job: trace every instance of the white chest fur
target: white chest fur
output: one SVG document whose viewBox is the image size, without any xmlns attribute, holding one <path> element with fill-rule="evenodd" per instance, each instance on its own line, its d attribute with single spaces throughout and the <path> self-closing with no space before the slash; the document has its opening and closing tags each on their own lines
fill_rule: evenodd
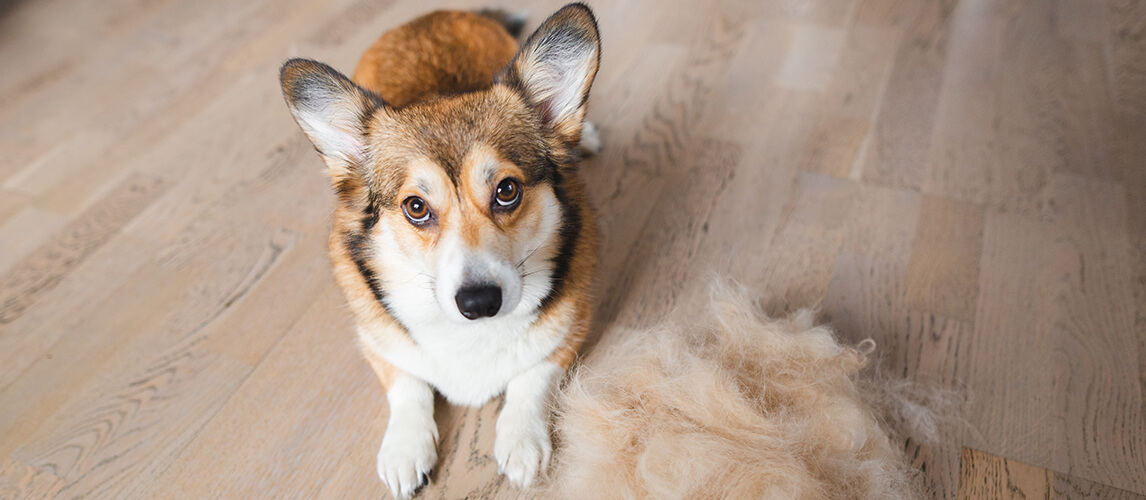
<svg viewBox="0 0 1146 500">
<path fill-rule="evenodd" d="M 510 379 L 542 361 L 559 345 L 564 335 L 555 335 L 551 332 L 530 331 L 536 317 L 536 313 L 527 315 L 515 315 L 504 318 L 488 319 L 462 324 L 445 319 L 413 329 L 410 334 L 415 344 L 377 346 L 377 352 L 400 369 L 429 383 L 452 403 L 473 406 L 478 406 L 504 391 Z M 364 342 L 373 343 L 370 335 L 362 335 Z"/>
</svg>

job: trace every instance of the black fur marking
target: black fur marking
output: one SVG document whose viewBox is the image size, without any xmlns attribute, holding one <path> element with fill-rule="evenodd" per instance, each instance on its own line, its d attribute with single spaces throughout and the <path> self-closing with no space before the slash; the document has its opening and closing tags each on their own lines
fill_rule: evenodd
<svg viewBox="0 0 1146 500">
<path fill-rule="evenodd" d="M 559 231 L 560 245 L 558 252 L 552 259 L 554 267 L 550 280 L 550 289 L 547 295 L 541 300 L 541 310 L 548 309 L 562 294 L 576 251 L 576 247 L 583 223 L 581 209 L 571 201 L 564 185 L 564 178 L 554 165 L 552 169 L 556 178 L 553 187 L 555 195 L 562 208 L 563 222 Z"/>
<path fill-rule="evenodd" d="M 526 18 L 522 14 L 511 13 L 501 9 L 485 8 L 475 11 L 475 13 L 493 20 L 499 24 L 515 39 L 520 37 L 526 22 Z"/>
<path fill-rule="evenodd" d="M 374 196 L 371 196 L 368 204 L 364 211 L 364 216 L 361 222 L 363 232 L 368 233 L 377 223 L 379 219 L 379 215 L 378 203 Z"/>
<path fill-rule="evenodd" d="M 347 232 L 345 236 L 345 242 L 351 257 L 359 273 L 368 286 L 377 301 L 391 318 L 405 331 L 410 331 L 394 314 L 386 301 L 386 295 L 377 275 L 368 262 L 369 253 L 366 245 L 368 240 L 367 217 L 363 221 L 363 230 L 358 232 Z M 377 222 L 377 212 L 375 212 L 371 225 Z"/>
<path fill-rule="evenodd" d="M 351 257 L 359 272 L 379 303 L 388 309 L 385 300 L 385 294 L 375 272 L 370 266 L 367 260 L 368 256 L 368 252 L 366 248 L 367 234 L 363 232 L 350 232 L 346 234 L 346 244 Z"/>
<path fill-rule="evenodd" d="M 334 189 L 339 199 L 346 203 L 352 202 L 358 193 L 359 183 L 356 179 L 348 177 L 344 177 L 335 182 Z"/>
<path fill-rule="evenodd" d="M 464 158 L 468 151 L 461 151 L 459 155 L 454 151 L 448 151 L 445 147 L 437 151 L 444 154 L 438 154 L 434 155 L 436 162 L 446 174 L 448 178 L 453 186 L 458 186 L 461 167 L 461 158 Z"/>
</svg>

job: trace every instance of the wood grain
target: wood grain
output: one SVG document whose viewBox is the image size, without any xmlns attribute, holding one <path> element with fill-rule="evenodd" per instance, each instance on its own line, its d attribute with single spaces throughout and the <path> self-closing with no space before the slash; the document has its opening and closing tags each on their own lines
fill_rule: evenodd
<svg viewBox="0 0 1146 500">
<path fill-rule="evenodd" d="M 1046 225 L 1018 216 L 990 214 L 985 223 L 978 297 L 969 357 L 973 360 L 994 357 L 993 369 L 988 371 L 972 370 L 964 374 L 973 396 L 967 417 L 982 436 L 965 443 L 978 449 L 1028 463 L 1050 465 L 1056 455 L 1053 442 L 1039 436 L 1053 436 L 1055 420 L 1051 411 L 1055 388 L 1053 319 L 1044 312 L 1048 294 L 1040 279 L 1047 266 L 1042 260 L 1040 249 L 1054 242 Z M 1001 335 L 997 332 L 1017 332 L 1011 335 Z"/>
<path fill-rule="evenodd" d="M 1091 482 L 1069 475 L 1007 459 L 969 448 L 964 448 L 961 457 L 960 480 L 957 498 L 961 500 L 986 499 L 1087 499 L 1140 500 L 1146 496 Z"/>
<path fill-rule="evenodd" d="M 710 221 L 720 215 L 715 209 L 731 183 L 735 182 L 735 173 L 742 154 L 738 146 L 714 141 L 704 141 L 695 148 L 694 157 L 687 161 L 694 172 L 665 185 L 660 192 L 659 209 L 649 215 L 639 239 L 634 244 L 623 266 L 624 271 L 613 279 L 609 293 L 611 300 L 600 308 L 600 322 L 636 327 L 656 324 L 682 300 L 680 293 L 698 281 L 693 273 L 706 271 L 702 255 L 698 254 L 700 244 L 710 229 Z M 649 256 L 685 256 L 696 265 L 686 268 L 676 266 L 676 257 L 666 262 Z M 659 293 L 632 294 L 636 290 L 659 290 Z M 622 311 L 642 313 L 637 315 L 621 314 Z"/>
<path fill-rule="evenodd" d="M 1055 226 L 1055 240 L 1044 247 L 1048 257 L 1041 285 L 1048 294 L 1045 314 L 1053 318 L 1056 365 L 1056 416 L 1061 415 L 1061 429 L 1085 429 L 1086 433 L 1067 433 L 1056 436 L 1058 456 L 1052 468 L 1089 480 L 1133 491 L 1142 491 L 1146 483 L 1146 437 L 1128 429 L 1140 429 L 1146 416 L 1146 392 L 1142 391 L 1143 377 L 1114 367 L 1133 366 L 1138 362 L 1135 320 L 1137 305 L 1132 302 L 1128 276 L 1123 270 L 1131 268 L 1126 251 L 1112 251 L 1099 247 L 1129 248 L 1119 187 L 1108 182 L 1055 175 L 1049 190 L 1053 208 L 1047 215 Z M 1106 203 L 1094 203 L 1100 199 L 1113 200 Z"/>
<path fill-rule="evenodd" d="M 911 263 L 908 268 L 906 293 L 908 305 L 918 310 L 931 312 L 957 319 L 971 321 L 975 315 L 975 304 L 979 289 L 978 277 L 983 237 L 984 210 L 981 206 L 933 197 L 925 197 L 922 204 L 914 242 Z"/>
<path fill-rule="evenodd" d="M 997 129 L 995 120 L 997 105 L 998 52 L 1002 46 L 1005 23 L 1000 11 L 1003 7 L 988 0 L 966 0 L 958 2 L 951 15 L 950 34 L 942 83 L 927 159 L 927 173 L 922 186 L 927 193 L 969 202 L 983 202 L 988 199 L 992 171 L 998 167 L 995 157 L 996 142 L 990 140 Z"/>
<path fill-rule="evenodd" d="M 921 189 L 927 174 L 927 157 L 941 92 L 945 64 L 951 38 L 952 17 L 957 1 L 905 2 L 885 2 L 863 2 L 857 14 L 861 20 L 870 16 L 874 22 L 903 26 L 904 33 L 897 48 L 884 90 L 887 97 L 879 103 L 874 130 L 862 164 L 863 180 L 899 188 Z"/>
<path fill-rule="evenodd" d="M 258 369 L 245 378 L 243 385 L 164 474 L 153 482 L 146 497 L 240 498 L 254 496 L 315 495 L 349 449 L 371 427 L 385 425 L 382 390 L 369 375 L 369 367 L 355 350 L 350 323 L 339 305 L 342 298 L 328 277 L 319 297 L 287 333 Z M 242 437 L 252 425 L 274 432 L 243 449 L 225 453 L 217 453 Z M 207 463 L 195 457 L 214 454 L 216 458 Z M 332 419 L 329 408 L 340 408 L 338 419 Z M 303 456 L 309 467 L 297 468 L 295 464 Z"/>
<path fill-rule="evenodd" d="M 603 132 L 604 151 L 579 166 L 603 227 L 595 350 L 665 318 L 687 318 L 705 305 L 709 276 L 730 276 L 759 292 L 770 314 L 814 306 L 847 343 L 872 338 L 878 345 L 868 377 L 902 380 L 955 392 L 954 424 L 938 426 L 935 441 L 907 428 L 899 444 L 936 498 L 1139 498 L 1146 493 L 1146 31 L 1146 4 L 1133 0 L 798 0 L 634 0 L 594 5 L 604 40 L 601 65 L 588 114 Z M 284 107 L 276 78 L 283 59 L 313 57 L 347 72 L 381 31 L 435 8 L 485 8 L 479 0 L 425 3 L 408 0 L 207 0 L 0 1 L 0 7 L 0 305 L 0 498 L 379 498 L 388 496 L 374 469 L 388 413 L 381 389 L 354 347 L 351 317 L 331 279 L 325 248 L 333 197 L 319 159 Z M 474 409 L 439 402 L 440 462 L 421 498 L 532 498 L 497 474 L 491 450 L 500 398 Z M 509 0 L 505 8 L 530 12 L 529 29 L 562 4 L 555 0 Z"/>
<path fill-rule="evenodd" d="M 839 59 L 839 69 L 833 72 L 831 80 L 825 89 L 815 133 L 808 146 L 802 169 L 840 177 L 850 176 L 858 177 L 862 168 L 859 161 L 863 157 L 860 152 L 870 145 L 874 115 L 883 96 L 894 49 L 898 43 L 898 32 L 884 27 L 857 26 L 851 29 Z"/>
<path fill-rule="evenodd" d="M 56 497 L 65 484 L 61 479 L 43 470 L 33 468 L 8 458 L 0 463 L 0 499 L 6 500 L 27 499 L 48 499 Z"/>
<path fill-rule="evenodd" d="M 765 293 L 766 309 L 774 315 L 793 311 L 798 308 L 818 305 L 826 295 L 835 261 L 849 230 L 845 223 L 847 213 L 854 207 L 858 187 L 853 182 L 815 174 L 801 174 L 783 211 L 782 219 L 771 242 L 771 250 L 759 276 L 753 276 L 751 281 L 766 283 Z"/>
<path fill-rule="evenodd" d="M 870 373 L 878 378 L 891 380 L 906 379 L 920 383 L 922 387 L 939 387 L 957 391 L 965 374 L 959 363 L 967 356 L 970 323 L 915 310 L 907 306 L 904 290 L 906 259 L 901 256 L 867 256 L 844 250 L 840 253 L 832 273 L 832 280 L 821 311 L 846 341 L 853 344 L 865 339 L 875 340 L 878 354 Z M 904 439 L 902 445 L 912 465 L 925 472 L 923 483 L 931 497 L 951 499 L 957 490 L 960 447 L 963 429 L 948 422 L 927 431 L 934 435 L 924 436 L 900 422 L 891 421 L 892 425 Z M 963 409 L 959 401 L 952 401 L 951 411 L 958 415 Z"/>
<path fill-rule="evenodd" d="M 44 293 L 54 287 L 63 276 L 109 240 L 126 224 L 164 192 L 167 187 L 160 179 L 141 175 L 130 178 L 115 190 L 101 202 L 66 226 L 56 237 L 25 258 L 0 278 L 0 324 L 11 323 Z"/>
<path fill-rule="evenodd" d="M 1146 113 L 1146 56 L 1146 37 L 1141 36 L 1146 28 L 1146 5 L 1132 0 L 1109 0 L 1104 3 L 1108 11 L 1106 33 L 1109 41 L 1110 59 L 1114 103 L 1121 111 L 1141 117 Z"/>
<path fill-rule="evenodd" d="M 1075 499 L 1097 499 L 1120 500 L 1143 500 L 1146 496 L 1104 485 L 1088 481 L 1068 475 L 1055 472 L 1052 486 L 1054 498 Z"/>
<path fill-rule="evenodd" d="M 958 499 L 1002 499 L 1006 500 L 1027 499 L 1054 499 L 1052 484 L 1054 474 L 1049 470 L 1015 461 L 1005 459 L 965 447 L 961 459 L 960 478 Z"/>
</svg>

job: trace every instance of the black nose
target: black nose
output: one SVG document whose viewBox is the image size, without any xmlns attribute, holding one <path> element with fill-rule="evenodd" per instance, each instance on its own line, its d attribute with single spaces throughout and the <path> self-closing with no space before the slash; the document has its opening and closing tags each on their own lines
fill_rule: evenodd
<svg viewBox="0 0 1146 500">
<path fill-rule="evenodd" d="M 492 285 L 467 286 L 459 290 L 455 298 L 456 303 L 461 314 L 468 319 L 473 320 L 484 317 L 491 317 L 497 314 L 500 308 L 502 299 L 500 287 Z"/>
</svg>

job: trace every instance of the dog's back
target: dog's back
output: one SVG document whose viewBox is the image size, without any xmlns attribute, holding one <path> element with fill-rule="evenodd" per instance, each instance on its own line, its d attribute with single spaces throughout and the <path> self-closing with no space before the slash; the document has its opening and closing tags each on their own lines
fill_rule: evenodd
<svg viewBox="0 0 1146 500">
<path fill-rule="evenodd" d="M 382 97 L 390 106 L 399 107 L 435 96 L 470 92 L 490 87 L 496 74 L 512 59 L 518 47 L 517 42 L 507 29 L 521 28 L 512 17 L 496 11 L 477 13 L 453 11 L 437 11 L 418 18 L 383 34 L 363 55 L 353 77 L 354 82 Z"/>
</svg>

